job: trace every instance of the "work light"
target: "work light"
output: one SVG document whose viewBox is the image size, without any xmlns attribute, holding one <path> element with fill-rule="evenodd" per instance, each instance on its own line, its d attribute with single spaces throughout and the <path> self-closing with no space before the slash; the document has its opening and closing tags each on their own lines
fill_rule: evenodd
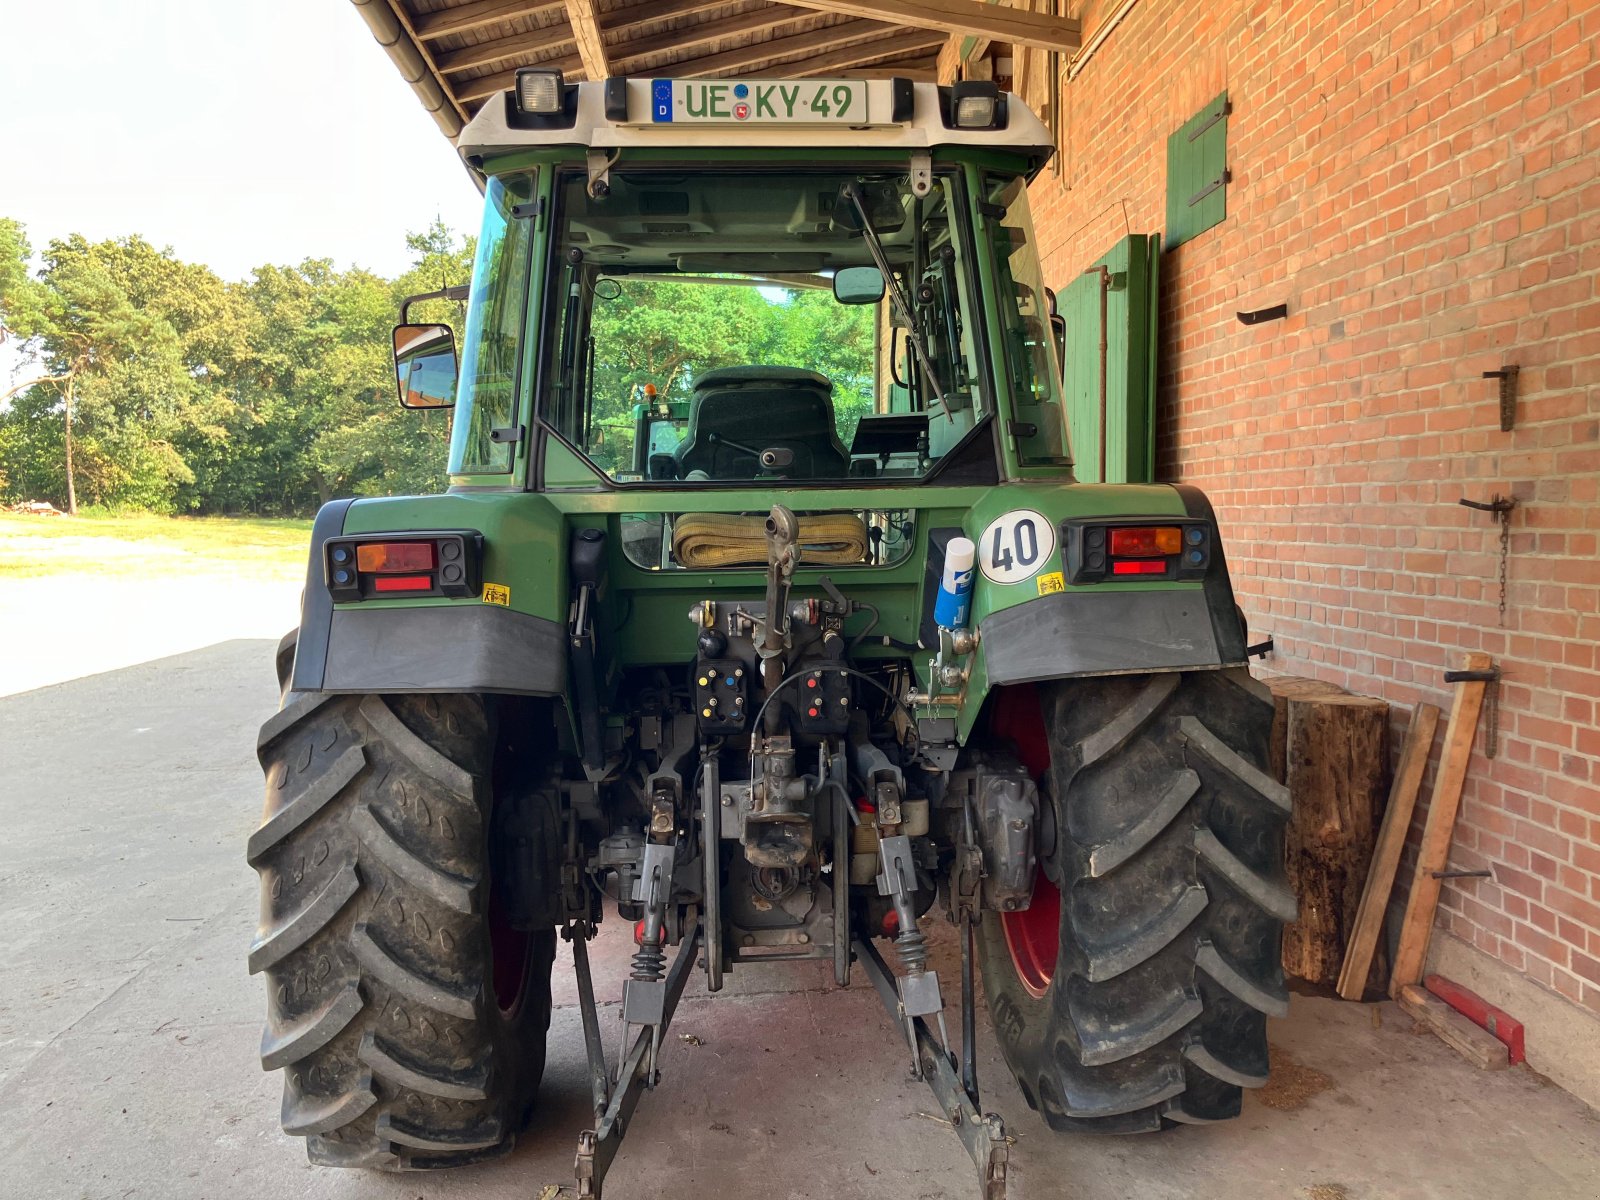
<svg viewBox="0 0 1600 1200">
<path fill-rule="evenodd" d="M 952 85 L 952 114 L 955 127 L 967 129 L 986 129 L 996 127 L 999 98 L 999 86 L 991 81 L 963 81 Z"/>
<path fill-rule="evenodd" d="M 563 102 L 563 76 L 560 70 L 526 68 L 518 70 L 516 77 L 516 94 L 518 108 L 522 113 L 536 115 L 552 115 L 561 111 Z"/>
</svg>

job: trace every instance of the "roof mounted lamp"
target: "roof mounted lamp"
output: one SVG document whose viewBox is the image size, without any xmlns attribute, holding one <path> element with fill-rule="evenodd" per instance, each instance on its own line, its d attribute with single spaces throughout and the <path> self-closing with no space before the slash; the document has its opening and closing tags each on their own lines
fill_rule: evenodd
<svg viewBox="0 0 1600 1200">
<path fill-rule="evenodd" d="M 1004 127 L 1006 114 L 998 85 L 991 81 L 961 81 L 952 85 L 950 96 L 949 122 L 952 127 L 962 129 L 995 129 Z"/>
<path fill-rule="evenodd" d="M 522 114 L 548 116 L 561 112 L 564 105 L 564 80 L 562 72 L 558 69 L 523 68 L 517 71 L 515 79 L 515 93 L 517 108 Z"/>
</svg>

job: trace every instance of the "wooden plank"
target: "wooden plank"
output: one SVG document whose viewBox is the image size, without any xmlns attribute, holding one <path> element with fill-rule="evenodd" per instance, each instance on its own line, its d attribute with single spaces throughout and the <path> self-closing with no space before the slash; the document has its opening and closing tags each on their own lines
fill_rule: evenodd
<svg viewBox="0 0 1600 1200">
<path fill-rule="evenodd" d="M 514 86 L 517 68 L 507 70 L 461 82 L 455 85 L 455 94 L 459 102 L 465 103 L 484 100 L 509 90 Z M 543 60 L 532 65 L 561 70 L 569 82 L 582 75 L 582 62 L 575 53 Z"/>
<path fill-rule="evenodd" d="M 948 85 L 959 79 L 962 63 L 961 46 L 965 39 L 963 35 L 953 33 L 948 35 L 940 49 L 937 61 L 936 80 L 939 85 Z"/>
<path fill-rule="evenodd" d="M 1526 1061 L 1524 1024 L 1476 993 L 1453 981 L 1436 974 L 1429 974 L 1423 981 L 1424 989 L 1445 1003 L 1506 1046 L 1511 1066 Z"/>
<path fill-rule="evenodd" d="M 1509 1069 L 1510 1063 L 1506 1045 L 1456 1011 L 1442 1000 L 1418 985 L 1402 985 L 1396 997 L 1402 1009 L 1422 1023 L 1475 1066 L 1485 1070 Z"/>
<path fill-rule="evenodd" d="M 569 0 L 567 7 L 567 16 L 585 73 L 589 80 L 605 80 L 611 75 L 595 0 Z"/>
<path fill-rule="evenodd" d="M 1382 699 L 1353 695 L 1332 695 L 1289 702 L 1288 785 L 1295 809 L 1287 832 L 1285 864 L 1288 883 L 1299 904 L 1299 917 L 1284 928 L 1282 960 L 1286 975 L 1331 988 L 1336 982 L 1356 918 L 1381 819 L 1387 772 L 1388 706 Z"/>
<path fill-rule="evenodd" d="M 1347 952 L 1337 983 L 1338 994 L 1348 1000 L 1360 1000 L 1364 995 L 1385 914 L 1441 712 L 1432 704 L 1420 703 L 1413 710 L 1394 777 Z"/>
<path fill-rule="evenodd" d="M 932 50 L 939 42 L 937 35 L 925 35 L 909 31 L 877 42 L 866 42 L 819 54 L 782 68 L 785 75 L 800 78 L 847 71 L 853 76 L 861 73 L 854 69 L 860 64 L 877 64 L 883 60 L 895 60 L 924 51 Z M 892 76 L 906 72 L 884 71 L 883 75 Z M 933 64 L 931 58 L 924 63 L 930 71 Z"/>
<path fill-rule="evenodd" d="M 522 17 L 540 17 L 547 13 L 563 10 L 566 6 L 565 0 L 550 2 L 536 2 L 532 0 L 478 0 L 476 2 L 428 14 L 417 15 L 414 19 L 414 27 L 419 39 L 430 40 Z"/>
<path fill-rule="evenodd" d="M 924 82 L 935 82 L 937 61 L 935 56 L 925 54 L 910 58 L 901 58 L 885 62 L 874 62 L 868 66 L 835 68 L 843 78 L 860 79 L 876 79 L 903 78 Z M 808 73 L 800 70 L 796 77 L 803 77 Z"/>
<path fill-rule="evenodd" d="M 1486 685 L 1482 682 L 1458 682 L 1441 752 L 1440 766 L 1429 807 L 1400 936 L 1389 994 L 1396 995 L 1403 986 L 1420 983 L 1442 883 L 1432 873 L 1445 868 Z M 1488 654 L 1474 653 L 1466 655 L 1463 670 L 1486 671 L 1493 665 Z"/>
<path fill-rule="evenodd" d="M 901 33 L 896 35 L 892 27 L 866 21 L 850 21 L 819 31 L 792 35 L 705 56 L 672 62 L 661 70 L 676 77 L 693 77 L 736 73 L 771 59 L 807 55 L 804 67 L 811 67 L 813 58 L 822 59 L 829 56 L 817 52 L 870 39 L 883 48 L 881 55 L 910 52 L 925 43 L 926 35 Z M 833 64 L 838 67 L 863 61 L 859 54 L 847 56 L 851 62 Z M 780 75 L 788 68 L 778 67 L 773 72 Z M 899 39 L 909 39 L 901 46 Z"/>
<path fill-rule="evenodd" d="M 456 73 L 519 57 L 572 50 L 575 42 L 565 27 L 555 26 L 549 28 L 470 46 L 457 50 L 439 52 L 436 56 L 438 67 L 443 73 Z"/>
<path fill-rule="evenodd" d="M 983 36 L 1015 45 L 1047 50 L 1076 51 L 1082 44 L 1081 25 L 1076 19 L 1027 12 L 977 0 L 787 0 L 800 7 L 858 17 L 891 21 L 914 28 Z"/>
<path fill-rule="evenodd" d="M 658 32 L 616 45 L 615 56 L 619 67 L 661 54 L 685 52 L 700 46 L 765 32 L 796 21 L 810 18 L 812 14 L 776 5 L 764 5 L 759 9 L 739 14 L 725 20 L 704 22 L 689 27 Z M 831 27 L 807 35 L 819 42 L 825 42 L 832 31 Z"/>
</svg>

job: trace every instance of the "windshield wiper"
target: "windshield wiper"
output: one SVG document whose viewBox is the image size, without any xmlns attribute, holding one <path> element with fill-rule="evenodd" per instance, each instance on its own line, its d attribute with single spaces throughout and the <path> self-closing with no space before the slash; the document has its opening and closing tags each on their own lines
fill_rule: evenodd
<svg viewBox="0 0 1600 1200">
<path fill-rule="evenodd" d="M 892 306 L 908 330 L 907 344 L 935 398 L 944 405 L 947 420 L 953 424 L 954 418 L 949 398 L 934 371 L 924 343 L 922 330 L 900 285 L 889 265 L 881 242 L 869 216 L 859 181 L 850 181 L 845 185 L 845 189 L 860 219 L 862 233 L 877 267 L 884 278 Z"/>
</svg>

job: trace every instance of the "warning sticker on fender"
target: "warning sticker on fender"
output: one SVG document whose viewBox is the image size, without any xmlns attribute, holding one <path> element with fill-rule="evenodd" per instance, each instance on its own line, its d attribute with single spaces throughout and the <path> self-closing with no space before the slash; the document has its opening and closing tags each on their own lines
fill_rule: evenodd
<svg viewBox="0 0 1600 1200">
<path fill-rule="evenodd" d="M 1043 596 L 1051 594 L 1064 592 L 1064 575 L 1060 572 L 1051 572 L 1038 575 L 1036 582 L 1038 595 Z"/>
<path fill-rule="evenodd" d="M 493 583 L 484 583 L 482 591 L 482 599 L 485 604 L 491 604 L 501 606 L 509 606 L 511 601 L 511 592 L 509 586 Z"/>
</svg>

